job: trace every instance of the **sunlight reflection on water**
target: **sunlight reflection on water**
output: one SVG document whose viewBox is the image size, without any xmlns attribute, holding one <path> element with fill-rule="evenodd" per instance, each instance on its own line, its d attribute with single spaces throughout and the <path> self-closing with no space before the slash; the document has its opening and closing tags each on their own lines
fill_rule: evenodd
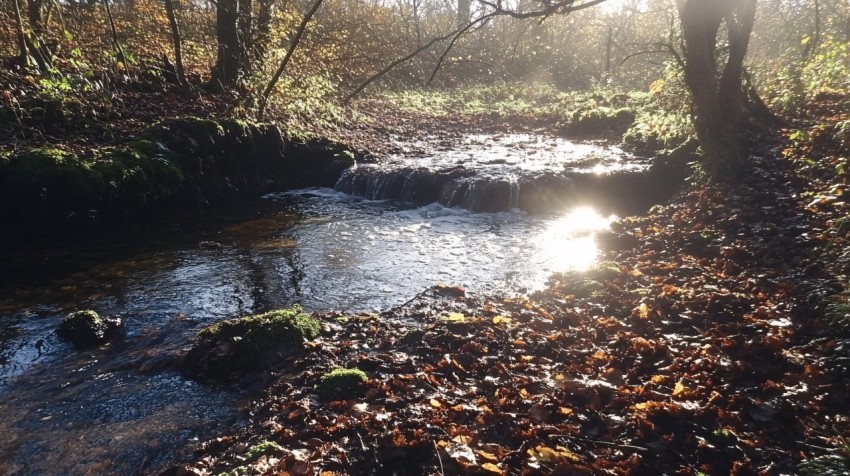
<svg viewBox="0 0 850 476">
<path fill-rule="evenodd" d="M 553 221 L 547 227 L 536 239 L 536 244 L 544 262 L 548 263 L 547 268 L 553 272 L 561 272 L 573 270 L 584 271 L 590 268 L 596 260 L 598 255 L 598 249 L 594 236 L 595 232 L 606 229 L 615 216 L 604 217 L 589 207 L 580 207 Z"/>
</svg>

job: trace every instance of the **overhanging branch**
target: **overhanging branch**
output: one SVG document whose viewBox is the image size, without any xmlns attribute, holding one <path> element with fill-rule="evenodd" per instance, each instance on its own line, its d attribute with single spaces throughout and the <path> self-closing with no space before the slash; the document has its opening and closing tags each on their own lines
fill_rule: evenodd
<svg viewBox="0 0 850 476">
<path fill-rule="evenodd" d="M 459 37 L 475 26 L 496 17 L 504 16 L 520 20 L 534 18 L 545 18 L 555 14 L 567 14 L 601 4 L 608 0 L 589 0 L 579 3 L 575 0 L 563 0 L 546 5 L 544 9 L 526 12 L 519 12 L 506 9 L 499 4 L 486 0 L 477 0 L 482 4 L 492 9 L 492 11 L 475 19 L 445 35 L 433 38 L 427 43 L 417 48 L 410 53 L 392 62 L 382 69 L 365 80 L 343 99 L 343 103 L 348 103 L 372 83 L 392 70 L 399 65 L 408 61 L 442 41 L 454 38 L 442 55 L 437 70 Z"/>
</svg>

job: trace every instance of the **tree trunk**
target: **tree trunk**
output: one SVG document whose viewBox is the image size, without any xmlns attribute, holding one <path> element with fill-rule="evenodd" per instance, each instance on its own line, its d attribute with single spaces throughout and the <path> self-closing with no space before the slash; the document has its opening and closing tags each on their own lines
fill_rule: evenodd
<svg viewBox="0 0 850 476">
<path fill-rule="evenodd" d="M 743 63 L 755 17 L 756 0 L 677 0 L 684 44 L 684 64 L 685 82 L 691 96 L 693 119 L 698 140 L 705 155 L 706 171 L 716 178 L 733 176 L 742 164 L 741 131 L 744 101 L 742 90 Z M 728 33 L 728 51 L 725 64 L 718 69 L 717 44 L 720 27 L 725 22 Z"/>
<path fill-rule="evenodd" d="M 236 84 L 240 66 L 240 47 L 238 23 L 239 11 L 239 0 L 219 0 L 217 4 L 216 15 L 217 47 L 217 61 L 213 77 L 216 82 L 222 87 L 231 87 Z"/>
<path fill-rule="evenodd" d="M 239 0 L 239 21 L 238 25 L 239 29 L 240 51 L 240 69 L 246 73 L 250 72 L 253 46 L 253 15 L 252 17 L 253 4 L 253 0 Z"/>
<path fill-rule="evenodd" d="M 118 61 L 122 63 L 126 66 L 127 64 L 127 58 L 123 49 L 118 39 L 117 31 L 111 11 L 109 0 L 103 0 L 103 2 L 105 9 L 113 43 Z"/>
<path fill-rule="evenodd" d="M 271 36 L 271 22 L 274 14 L 275 0 L 259 0 L 259 10 L 257 20 L 257 34 L 255 43 L 253 48 L 254 58 L 259 61 L 263 61 Z"/>
<path fill-rule="evenodd" d="M 182 57 L 182 39 L 175 13 L 175 0 L 164 0 L 167 15 L 172 33 L 173 46 L 175 58 L 175 66 L 177 81 L 181 84 L 186 84 L 185 72 Z"/>
<path fill-rule="evenodd" d="M 25 35 L 22 17 L 20 7 L 18 0 L 13 0 L 13 4 L 16 23 L 16 28 L 17 40 L 20 58 L 19 60 L 22 67 L 27 68 L 29 65 L 29 55 L 27 49 L 26 35 Z"/>
<path fill-rule="evenodd" d="M 36 62 L 39 69 L 42 73 L 47 73 L 52 69 L 51 53 L 44 43 L 43 36 L 45 28 L 43 0 L 28 0 L 28 6 L 27 11 L 29 22 L 30 32 L 31 34 L 25 37 L 26 44 L 30 54 Z"/>
</svg>

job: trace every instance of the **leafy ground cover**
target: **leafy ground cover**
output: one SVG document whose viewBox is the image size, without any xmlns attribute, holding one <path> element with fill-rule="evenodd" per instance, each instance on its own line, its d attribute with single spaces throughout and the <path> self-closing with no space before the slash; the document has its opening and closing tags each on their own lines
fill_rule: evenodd
<svg viewBox="0 0 850 476">
<path fill-rule="evenodd" d="M 249 425 L 198 447 L 198 462 L 174 471 L 192 474 L 481 474 L 846 474 L 850 467 L 846 438 L 850 429 L 845 400 L 849 390 L 850 334 L 847 317 L 850 301 L 844 287 L 848 265 L 845 191 L 849 179 L 843 168 L 848 156 L 837 126 L 846 119 L 842 99 L 812 124 L 751 145 L 752 165 L 734 184 L 694 185 L 642 216 L 624 218 L 599 239 L 604 252 L 599 265 L 588 272 L 553 276 L 546 290 L 529 296 L 475 296 L 455 287 L 436 286 L 407 304 L 379 315 L 321 315 L 322 336 L 277 369 L 269 390 L 253 404 Z M 368 377 L 365 391 L 324 401 L 316 391 L 324 374 L 337 367 L 362 370 Z M 830 131 L 829 139 L 816 140 L 821 128 Z"/>
</svg>

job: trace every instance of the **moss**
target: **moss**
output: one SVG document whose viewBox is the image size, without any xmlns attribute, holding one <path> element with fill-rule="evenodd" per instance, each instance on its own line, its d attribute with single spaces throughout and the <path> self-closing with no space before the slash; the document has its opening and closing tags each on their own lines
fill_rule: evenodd
<svg viewBox="0 0 850 476">
<path fill-rule="evenodd" d="M 248 346 L 259 352 L 263 352 L 278 346 L 302 346 L 304 341 L 316 338 L 321 330 L 318 322 L 302 310 L 299 306 L 236 319 L 223 321 L 199 331 L 199 339 L 209 341 L 230 341 L 239 342 L 241 346 Z"/>
<path fill-rule="evenodd" d="M 146 139 L 139 139 L 131 141 L 128 145 L 128 148 L 150 158 L 161 157 L 169 159 L 173 157 L 173 153 L 165 146 Z"/>
<path fill-rule="evenodd" d="M 623 272 L 617 263 L 610 261 L 603 261 L 597 263 L 586 271 L 586 275 L 594 280 L 605 281 L 609 281 L 615 279 Z"/>
<path fill-rule="evenodd" d="M 572 283 L 566 290 L 568 293 L 572 293 L 577 298 L 603 299 L 609 295 L 607 287 L 605 284 L 597 280 L 591 279 L 581 279 Z"/>
<path fill-rule="evenodd" d="M 271 367 L 285 358 L 304 348 L 304 341 L 318 337 L 320 329 L 319 323 L 297 306 L 295 307 L 242 318 L 223 321 L 201 330 L 198 335 L 198 341 L 185 357 L 182 367 L 191 375 L 208 379 L 231 381 L 253 372 Z"/>
<path fill-rule="evenodd" d="M 617 109 L 605 106 L 582 107 L 572 113 L 568 125 L 568 129 L 578 132 L 587 133 L 603 132 L 609 130 L 620 130 L 625 131 L 634 121 L 636 117 L 635 111 L 629 108 L 621 108 Z"/>
<path fill-rule="evenodd" d="M 26 213 L 48 214 L 71 211 L 83 211 L 92 206 L 96 199 L 96 194 L 101 184 L 100 176 L 92 171 L 91 162 L 66 151 L 52 148 L 37 148 L 24 153 L 10 160 L 6 168 L 6 180 L 4 193 L 8 195 L 6 200 L 11 200 L 27 208 Z"/>
<path fill-rule="evenodd" d="M 356 163 L 356 155 L 353 151 L 348 149 L 344 149 L 333 156 L 337 159 L 344 163 L 348 167 L 354 166 Z"/>
<path fill-rule="evenodd" d="M 246 475 L 251 473 L 248 467 L 244 465 L 232 469 L 232 470 L 225 472 L 219 473 L 218 476 L 241 476 Z"/>
<path fill-rule="evenodd" d="M 139 140 L 126 147 L 115 148 L 103 153 L 93 167 L 100 174 L 105 187 L 104 194 L 133 203 L 143 204 L 153 201 L 160 201 L 177 194 L 183 181 L 183 176 L 178 166 L 163 154 L 149 154 L 150 151 L 161 152 L 160 147 L 148 141 Z"/>
<path fill-rule="evenodd" d="M 283 447 L 276 443 L 268 440 L 263 440 L 250 448 L 246 455 L 249 460 L 254 460 L 264 455 L 269 455 L 277 453 L 283 450 Z"/>
<path fill-rule="evenodd" d="M 154 143 L 164 143 L 170 147 L 174 146 L 176 151 L 185 151 L 187 144 L 193 148 L 202 147 L 212 147 L 216 140 L 225 135 L 225 129 L 218 121 L 193 117 L 187 118 L 161 121 L 147 128 L 140 133 L 139 138 Z"/>
<path fill-rule="evenodd" d="M 330 400 L 345 399 L 362 395 L 365 388 L 365 384 L 367 377 L 363 371 L 356 369 L 336 368 L 321 377 L 320 381 L 316 386 L 316 390 L 320 397 Z"/>
<path fill-rule="evenodd" d="M 196 134 L 210 134 L 218 136 L 223 136 L 225 132 L 224 128 L 219 122 L 214 120 L 195 117 L 188 117 L 175 122 L 181 128 L 186 131 Z"/>
</svg>

